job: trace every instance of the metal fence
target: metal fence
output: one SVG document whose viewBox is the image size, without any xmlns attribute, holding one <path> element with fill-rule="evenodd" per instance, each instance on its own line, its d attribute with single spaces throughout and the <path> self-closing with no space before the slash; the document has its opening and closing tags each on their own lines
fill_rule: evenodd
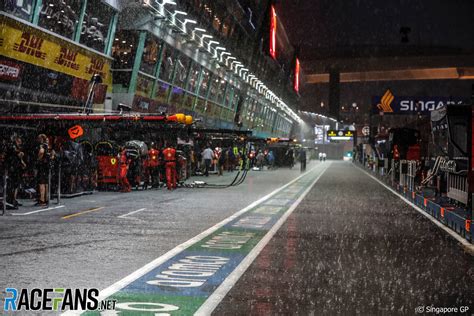
<svg viewBox="0 0 474 316">
<path fill-rule="evenodd" d="M 468 184 L 466 175 L 461 175 L 447 172 L 447 196 L 452 199 L 464 204 L 467 205 L 468 199 Z"/>
</svg>

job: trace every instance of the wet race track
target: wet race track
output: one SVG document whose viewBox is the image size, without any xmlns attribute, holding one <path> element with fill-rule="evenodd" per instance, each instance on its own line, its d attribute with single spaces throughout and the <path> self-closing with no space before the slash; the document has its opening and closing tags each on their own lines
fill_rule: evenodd
<svg viewBox="0 0 474 316">
<path fill-rule="evenodd" d="M 14 214 L 0 218 L 0 279 L 3 287 L 28 288 L 40 287 L 99 288 L 102 296 L 117 300 L 117 310 L 103 315 L 171 315 L 202 314 L 229 315 L 412 314 L 422 311 L 434 314 L 434 307 L 469 307 L 468 315 L 474 310 L 474 259 L 458 242 L 357 167 L 347 162 L 310 163 L 306 174 L 286 169 L 250 173 L 243 185 L 228 189 L 182 189 L 172 192 L 161 190 L 135 192 L 128 194 L 100 193 L 64 201 L 65 207 L 34 213 L 34 208 L 22 208 Z M 226 175 L 225 179 L 209 178 L 209 182 L 225 182 L 233 177 Z"/>
</svg>

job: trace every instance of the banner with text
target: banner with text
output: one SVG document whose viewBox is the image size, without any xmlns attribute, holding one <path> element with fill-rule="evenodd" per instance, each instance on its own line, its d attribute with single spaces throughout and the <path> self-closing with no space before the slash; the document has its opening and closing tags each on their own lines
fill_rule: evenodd
<svg viewBox="0 0 474 316">
<path fill-rule="evenodd" d="M 111 59 L 99 54 L 93 52 L 47 33 L 4 16 L 0 15 L 0 55 L 55 71 L 63 73 L 86 80 L 90 80 L 93 74 L 101 74 L 104 83 L 111 89 L 112 80 L 110 69 Z"/>
<path fill-rule="evenodd" d="M 418 114 L 429 115 L 431 111 L 441 108 L 443 106 L 453 104 L 462 104 L 465 100 L 461 97 L 445 97 L 439 96 L 429 97 L 423 96 L 419 97 L 411 96 L 400 96 L 393 94 L 390 90 L 386 90 L 383 96 L 372 96 L 372 105 L 373 113 L 388 114 Z"/>
</svg>

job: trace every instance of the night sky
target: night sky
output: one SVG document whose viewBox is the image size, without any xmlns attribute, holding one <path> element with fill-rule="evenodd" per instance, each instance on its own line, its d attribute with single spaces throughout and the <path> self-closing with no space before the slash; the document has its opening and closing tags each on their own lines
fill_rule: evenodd
<svg viewBox="0 0 474 316">
<path fill-rule="evenodd" d="M 413 45 L 429 47 L 458 47 L 470 49 L 474 49 L 474 1 L 469 0 L 348 0 L 281 0 L 277 9 L 280 17 L 283 21 L 291 41 L 296 45 L 301 45 L 304 59 L 310 59 L 314 49 L 353 46 L 389 46 L 400 45 L 400 27 L 406 26 L 411 28 L 409 45 Z"/>
<path fill-rule="evenodd" d="M 345 55 L 349 51 L 365 50 L 370 52 L 372 48 L 383 47 L 386 51 L 395 53 L 415 48 L 425 53 L 429 51 L 440 51 L 474 52 L 474 0 L 346 0 L 281 0 L 277 6 L 277 12 L 284 24 L 290 40 L 293 44 L 301 47 L 301 56 L 303 71 L 306 63 L 324 56 Z M 357 102 L 364 109 L 369 109 L 371 96 L 383 94 L 383 90 L 388 87 L 395 88 L 405 95 L 431 95 L 435 94 L 458 95 L 470 95 L 473 80 L 451 81 L 415 81 L 341 84 L 341 105 Z M 321 102 L 327 103 L 327 83 L 318 85 L 304 85 L 302 93 L 302 108 L 314 112 L 326 112 L 319 107 Z M 409 43 L 401 44 L 400 27 L 410 27 Z"/>
</svg>

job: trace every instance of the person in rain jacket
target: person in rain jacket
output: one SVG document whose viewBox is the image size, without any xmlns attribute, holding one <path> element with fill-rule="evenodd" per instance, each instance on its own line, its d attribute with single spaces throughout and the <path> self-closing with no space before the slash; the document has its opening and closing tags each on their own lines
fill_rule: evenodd
<svg viewBox="0 0 474 316">
<path fill-rule="evenodd" d="M 263 169 L 265 157 L 262 151 L 260 149 L 256 157 L 257 165 L 258 168 Z"/>
<path fill-rule="evenodd" d="M 127 157 L 127 153 L 125 148 L 122 148 L 120 155 L 119 162 L 120 160 L 120 166 L 119 175 L 121 187 L 122 187 L 121 192 L 131 192 L 131 186 L 128 180 L 127 175 L 130 163 L 130 159 Z"/>
<path fill-rule="evenodd" d="M 267 158 L 268 162 L 268 167 L 269 169 L 273 169 L 275 161 L 275 157 L 274 156 L 273 151 L 269 151 Z"/>
</svg>

